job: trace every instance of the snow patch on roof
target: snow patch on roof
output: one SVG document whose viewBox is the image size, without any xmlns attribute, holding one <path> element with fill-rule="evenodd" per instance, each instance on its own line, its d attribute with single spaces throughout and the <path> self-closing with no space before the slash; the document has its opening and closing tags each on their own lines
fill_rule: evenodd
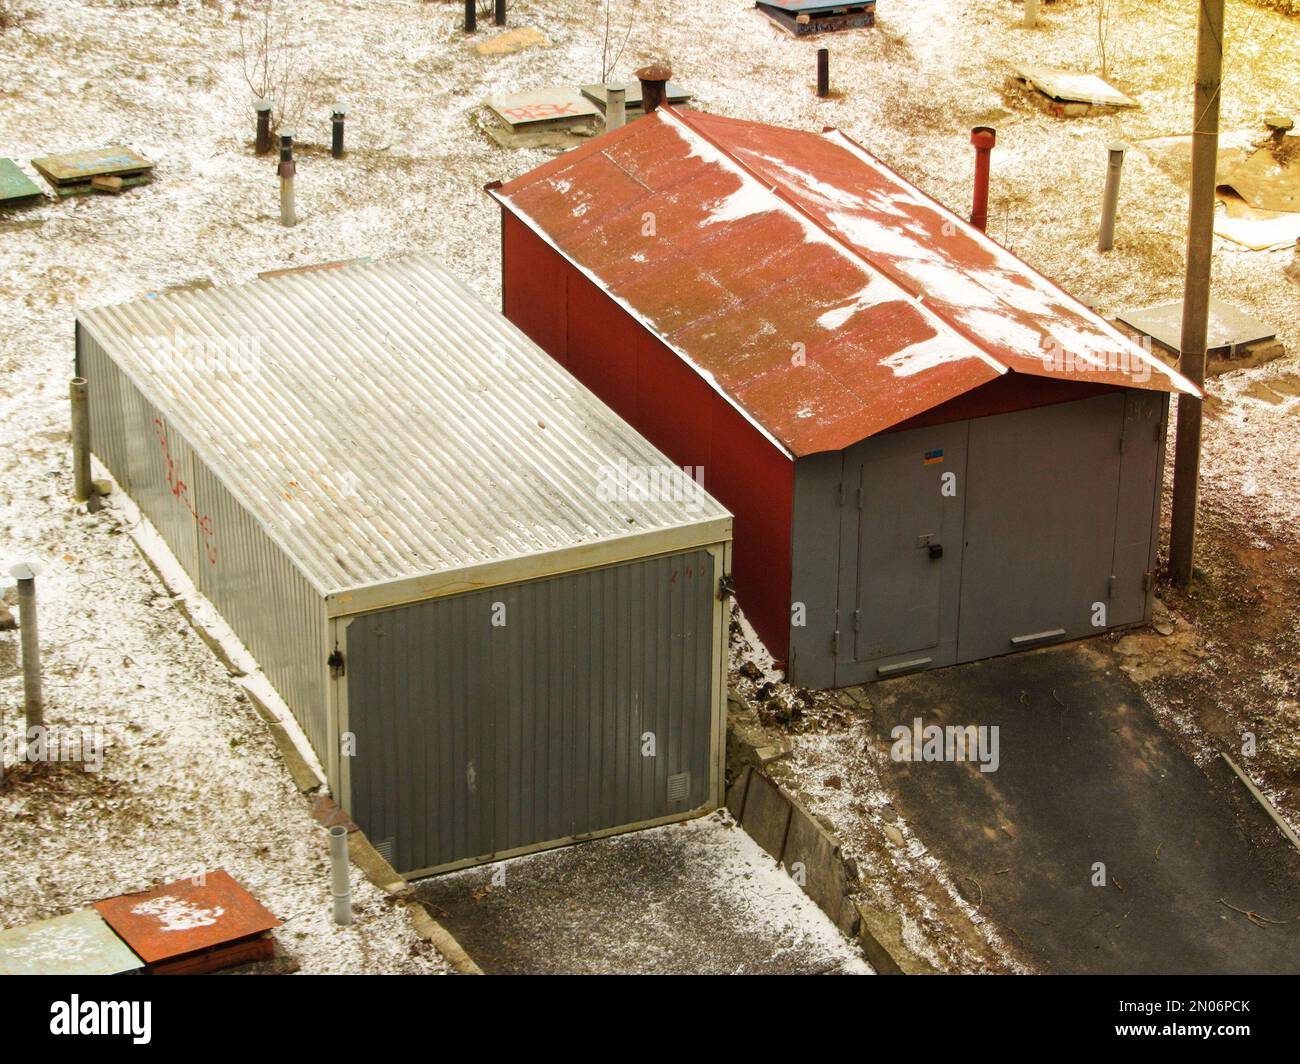
<svg viewBox="0 0 1300 1064">
<path fill-rule="evenodd" d="M 979 356 L 970 346 L 956 343 L 953 337 L 937 334 L 927 339 L 915 343 L 880 360 L 880 364 L 892 370 L 896 377 L 910 377 L 939 365 Z"/>
</svg>

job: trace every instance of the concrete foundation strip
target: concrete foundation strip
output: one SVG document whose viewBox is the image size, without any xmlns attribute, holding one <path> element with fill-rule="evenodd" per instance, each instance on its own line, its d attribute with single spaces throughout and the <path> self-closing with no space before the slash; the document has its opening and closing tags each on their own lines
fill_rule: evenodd
<svg viewBox="0 0 1300 1064">
<path fill-rule="evenodd" d="M 853 896 L 858 876 L 845 859 L 839 842 L 813 815 L 765 773 L 747 763 L 729 790 L 727 806 L 739 824 L 770 856 L 790 869 L 801 866 L 802 889 L 848 937 L 856 939 L 874 970 L 880 974 L 936 974 L 934 967 L 907 947 L 904 941 L 901 922 L 895 914 L 881 911 Z"/>
<path fill-rule="evenodd" d="M 1270 817 L 1282 833 L 1296 849 L 1300 851 L 1300 840 L 1295 832 L 1253 782 L 1235 762 L 1227 754 L 1221 753 L 1221 757 L 1241 781 L 1252 796 Z"/>
</svg>

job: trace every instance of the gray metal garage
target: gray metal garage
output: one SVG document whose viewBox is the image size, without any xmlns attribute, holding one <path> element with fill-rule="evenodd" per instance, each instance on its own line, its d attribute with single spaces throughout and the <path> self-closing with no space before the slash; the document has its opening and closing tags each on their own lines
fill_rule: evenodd
<svg viewBox="0 0 1300 1064">
<path fill-rule="evenodd" d="M 404 874 L 420 874 L 699 814 L 721 803 L 726 630 L 720 586 L 730 567 L 729 514 L 548 356 L 424 256 L 292 272 L 226 288 L 171 293 L 77 315 L 77 370 L 89 382 L 92 450 L 163 536 L 194 581 L 253 653 L 318 752 L 339 802 Z"/>
</svg>

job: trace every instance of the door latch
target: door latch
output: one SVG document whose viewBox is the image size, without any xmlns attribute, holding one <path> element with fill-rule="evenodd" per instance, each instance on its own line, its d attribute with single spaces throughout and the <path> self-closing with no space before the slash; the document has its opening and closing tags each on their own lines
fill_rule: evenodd
<svg viewBox="0 0 1300 1064">
<path fill-rule="evenodd" d="M 930 544 L 928 547 L 928 551 L 930 559 L 935 560 L 943 558 L 943 548 L 941 544 Z"/>
</svg>

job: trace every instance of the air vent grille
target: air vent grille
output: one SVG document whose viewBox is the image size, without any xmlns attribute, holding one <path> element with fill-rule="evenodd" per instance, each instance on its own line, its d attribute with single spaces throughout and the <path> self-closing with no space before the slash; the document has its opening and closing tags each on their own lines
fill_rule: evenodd
<svg viewBox="0 0 1300 1064">
<path fill-rule="evenodd" d="M 667 797 L 670 802 L 679 802 L 686 801 L 690 792 L 690 772 L 685 772 L 669 776 L 667 782 Z"/>
</svg>

